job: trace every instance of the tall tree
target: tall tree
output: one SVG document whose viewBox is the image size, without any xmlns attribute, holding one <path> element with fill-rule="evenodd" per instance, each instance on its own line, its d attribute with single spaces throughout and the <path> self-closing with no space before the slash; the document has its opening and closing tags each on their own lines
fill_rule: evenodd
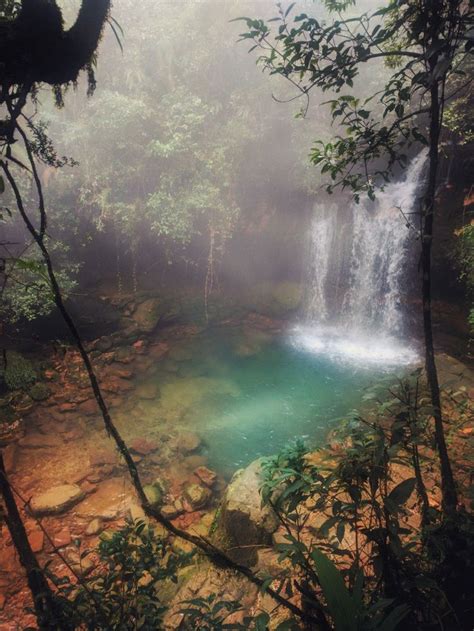
<svg viewBox="0 0 474 631">
<path fill-rule="evenodd" d="M 425 367 L 431 395 L 436 441 L 440 460 L 443 511 L 453 515 L 457 505 L 456 487 L 447 450 L 441 405 L 440 389 L 435 360 L 432 319 L 432 283 L 431 264 L 440 155 L 440 138 L 445 107 L 461 88 L 472 80 L 463 73 L 473 46 L 472 29 L 474 22 L 472 3 L 462 0 L 390 0 L 379 10 L 348 16 L 343 13 L 355 3 L 351 0 L 326 0 L 324 4 L 332 16 L 327 22 L 303 13 L 290 18 L 294 2 L 284 11 L 280 4 L 279 15 L 268 23 L 259 19 L 242 18 L 250 29 L 241 36 L 260 51 L 259 61 L 268 72 L 286 77 L 306 100 L 314 89 L 334 93 L 334 98 L 328 101 L 333 121 L 342 130 L 332 142 L 317 141 L 311 155 L 311 161 L 330 177 L 329 192 L 338 186 L 350 189 L 357 201 L 363 192 L 373 199 L 377 187 L 391 179 L 397 169 L 406 167 L 408 149 L 417 144 L 428 147 L 428 172 L 426 186 L 419 211 L 421 252 L 423 317 L 425 347 Z M 385 87 L 364 98 L 356 97 L 365 91 L 357 82 L 370 64 L 376 69 L 382 59 L 391 72 Z M 460 77 L 462 85 L 449 92 L 452 79 Z"/>
</svg>

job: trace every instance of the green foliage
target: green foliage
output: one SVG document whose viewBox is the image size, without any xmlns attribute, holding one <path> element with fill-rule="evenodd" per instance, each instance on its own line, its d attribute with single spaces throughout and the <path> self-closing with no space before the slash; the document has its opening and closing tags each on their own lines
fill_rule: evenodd
<svg viewBox="0 0 474 631">
<path fill-rule="evenodd" d="M 461 585 L 471 570 L 467 551 L 474 543 L 472 518 L 460 515 L 458 523 L 449 527 L 427 503 L 421 450 L 431 449 L 432 443 L 428 429 L 432 408 L 422 385 L 420 370 L 389 388 L 390 399 L 381 395 L 384 384 L 367 393 L 366 399 L 376 406 L 369 418 L 357 415 L 346 420 L 331 441 L 338 454 L 329 457 L 308 452 L 301 442 L 289 446 L 279 454 L 263 461 L 262 501 L 273 506 L 285 528 L 284 541 L 276 545 L 280 561 L 286 560 L 303 579 L 295 583 L 291 578 L 279 586 L 282 593 L 292 594 L 304 586 L 303 596 L 307 599 L 313 616 L 330 622 L 330 627 L 339 630 L 393 629 L 409 627 L 422 619 L 427 626 L 439 616 L 450 619 L 453 594 L 457 594 L 456 616 L 469 616 L 469 594 Z M 421 530 L 407 518 L 416 499 L 421 516 Z"/>
<path fill-rule="evenodd" d="M 51 313 L 55 307 L 54 297 L 45 264 L 37 259 L 27 258 L 14 258 L 7 260 L 5 268 L 5 275 L 8 280 L 4 290 L 2 304 L 0 310 L 12 322 L 16 322 L 22 318 L 31 321 L 41 316 L 45 316 Z M 56 276 L 61 288 L 63 296 L 67 298 L 76 286 L 76 282 L 73 277 L 77 272 L 79 266 L 73 264 L 57 271 Z M 68 249 L 62 246 L 63 255 Z"/>
<path fill-rule="evenodd" d="M 474 221 L 472 221 L 457 232 L 458 240 L 458 244 L 454 254 L 455 262 L 459 270 L 461 279 L 465 284 L 469 296 L 471 296 L 471 301 L 474 300 Z M 469 322 L 471 333 L 474 337 L 474 306 L 472 306 L 469 315 Z"/>
<path fill-rule="evenodd" d="M 396 167 L 406 167 L 408 149 L 414 144 L 426 144 L 427 128 L 421 116 L 429 112 L 429 94 L 433 86 L 441 86 L 462 74 L 459 66 L 472 51 L 470 41 L 464 41 L 472 22 L 462 0 L 442 0 L 435 6 L 405 2 L 389 2 L 378 10 L 347 18 L 339 14 L 337 18 L 326 22 L 304 13 L 289 17 L 294 4 L 267 23 L 262 20 L 241 17 L 249 30 L 241 35 L 244 41 L 252 40 L 261 53 L 257 61 L 272 75 L 279 75 L 289 80 L 302 97 L 306 99 L 312 90 L 334 93 L 334 97 L 326 102 L 330 109 L 333 122 L 340 131 L 331 142 L 317 140 L 310 158 L 330 180 L 326 190 L 330 193 L 338 186 L 350 189 L 357 201 L 363 192 L 373 199 L 377 186 L 383 186 L 392 176 Z M 354 95 L 366 64 L 376 68 L 381 58 L 392 72 L 383 88 L 370 93 L 363 99 Z M 326 4 L 331 11 L 343 11 L 352 3 L 331 1 Z M 450 101 L 443 88 L 441 98 Z M 467 77 L 463 76 L 460 81 L 467 82 Z"/>
<path fill-rule="evenodd" d="M 26 390 L 37 380 L 37 374 L 32 363 L 20 354 L 14 351 L 6 351 L 5 355 L 6 359 L 5 365 L 2 368 L 2 375 L 6 385 L 9 389 L 14 390 L 21 389 Z"/>
<path fill-rule="evenodd" d="M 184 617 L 182 628 L 189 631 L 197 629 L 201 631 L 223 631 L 227 629 L 235 631 L 269 631 L 271 627 L 276 631 L 296 631 L 301 627 L 293 620 L 287 620 L 273 627 L 269 626 L 272 619 L 268 613 L 262 612 L 254 617 L 248 616 L 242 616 L 242 622 L 226 620 L 236 614 L 242 611 L 242 607 L 239 602 L 219 599 L 215 593 L 205 597 L 200 597 L 184 601 L 184 607 L 180 610 Z"/>
<path fill-rule="evenodd" d="M 71 628 L 82 628 L 91 631 L 151 631 L 160 628 L 166 608 L 160 600 L 160 588 L 167 581 L 177 582 L 177 572 L 188 564 L 192 554 L 176 554 L 171 552 L 165 540 L 157 536 L 152 527 L 147 526 L 143 521 L 128 521 L 124 527 L 110 534 L 103 534 L 98 549 L 100 567 L 91 575 L 87 575 L 79 585 L 71 583 L 68 578 L 60 579 L 51 577 L 59 587 L 66 619 L 71 622 Z M 84 564 L 91 553 L 88 550 L 80 554 L 80 565 Z"/>
</svg>

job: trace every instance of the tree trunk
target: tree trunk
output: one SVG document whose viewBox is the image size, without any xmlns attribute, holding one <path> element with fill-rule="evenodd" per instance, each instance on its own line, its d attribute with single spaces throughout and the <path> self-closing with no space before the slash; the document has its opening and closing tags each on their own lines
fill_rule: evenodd
<svg viewBox="0 0 474 631">
<path fill-rule="evenodd" d="M 457 504 L 457 494 L 453 475 L 446 444 L 441 407 L 440 391 L 434 351 L 432 319 L 432 286 L 431 259 L 433 236 L 436 187 L 439 162 L 439 140 L 441 124 L 441 108 L 439 94 L 439 85 L 436 80 L 431 90 L 429 149 L 429 167 L 427 188 L 425 194 L 423 215 L 422 250 L 421 256 L 423 277 L 422 282 L 423 320 L 425 345 L 425 367 L 432 401 L 436 443 L 440 461 L 441 474 L 442 506 L 444 512 L 447 516 L 455 512 Z"/>
<path fill-rule="evenodd" d="M 6 511 L 5 520 L 21 564 L 25 569 L 29 588 L 33 597 L 35 611 L 39 629 L 44 630 L 64 630 L 68 627 L 60 623 L 57 614 L 54 595 L 32 550 L 6 473 L 2 454 L 0 450 L 0 493 L 4 503 Z"/>
</svg>

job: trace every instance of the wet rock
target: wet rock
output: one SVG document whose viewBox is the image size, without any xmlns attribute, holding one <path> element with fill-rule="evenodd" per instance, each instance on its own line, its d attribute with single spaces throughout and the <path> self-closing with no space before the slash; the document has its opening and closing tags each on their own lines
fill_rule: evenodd
<svg viewBox="0 0 474 631">
<path fill-rule="evenodd" d="M 79 486 L 71 484 L 66 484 L 53 487 L 48 490 L 33 497 L 29 505 L 31 514 L 38 517 L 49 515 L 56 515 L 65 512 L 84 498 L 84 493 Z"/>
<path fill-rule="evenodd" d="M 140 353 L 144 352 L 146 347 L 146 343 L 145 340 L 141 339 L 137 340 L 132 344 L 132 346 L 135 350 L 136 351 Z"/>
<path fill-rule="evenodd" d="M 148 298 L 138 305 L 133 314 L 132 318 L 137 327 L 144 333 L 151 333 L 157 326 L 161 318 L 163 309 L 161 300 L 157 298 Z"/>
<path fill-rule="evenodd" d="M 130 451 L 143 456 L 147 455 L 158 450 L 158 444 L 154 441 L 139 437 L 132 440 L 130 444 Z"/>
<path fill-rule="evenodd" d="M 184 454 L 188 454 L 197 451 L 201 445 L 201 441 L 200 437 L 196 434 L 192 432 L 187 432 L 179 435 L 178 442 L 177 446 L 179 451 Z"/>
<path fill-rule="evenodd" d="M 58 405 L 58 410 L 62 413 L 67 413 L 75 410 L 77 406 L 75 405 L 77 404 L 67 402 L 63 402 Z"/>
<path fill-rule="evenodd" d="M 126 364 L 130 363 L 134 360 L 133 352 L 128 348 L 124 347 L 120 347 L 113 355 L 113 360 L 119 363 Z"/>
<path fill-rule="evenodd" d="M 94 348 L 102 353 L 104 353 L 108 351 L 112 348 L 113 344 L 113 342 L 110 338 L 106 337 L 102 337 L 97 340 L 94 345 Z"/>
<path fill-rule="evenodd" d="M 118 461 L 118 454 L 114 450 L 110 449 L 100 449 L 93 451 L 90 455 L 90 466 L 111 465 L 116 465 Z"/>
<path fill-rule="evenodd" d="M 37 433 L 27 435 L 18 442 L 22 448 L 34 449 L 43 448 L 49 448 L 58 447 L 63 444 L 63 443 L 60 437 L 56 435 L 49 435 Z"/>
<path fill-rule="evenodd" d="M 200 480 L 204 485 L 210 488 L 214 485 L 217 479 L 217 474 L 213 471 L 204 466 L 201 466 L 195 469 L 194 473 Z"/>
<path fill-rule="evenodd" d="M 131 497 L 132 491 L 129 483 L 120 477 L 115 477 L 103 481 L 98 487 L 96 492 L 86 498 L 78 506 L 76 510 L 77 517 L 88 519 L 100 518 L 106 521 L 116 519 L 127 512 L 131 503 Z"/>
<path fill-rule="evenodd" d="M 131 379 L 133 376 L 133 372 L 130 370 L 122 368 L 120 368 L 114 371 L 116 376 L 122 379 Z"/>
<path fill-rule="evenodd" d="M 204 507 L 207 504 L 211 497 L 211 493 L 208 488 L 197 484 L 189 484 L 185 489 L 183 495 L 183 503 L 184 507 L 188 512 L 192 512 Z"/>
<path fill-rule="evenodd" d="M 177 517 L 180 513 L 180 512 L 174 504 L 166 504 L 161 507 L 161 514 L 167 519 L 171 520 Z"/>
<path fill-rule="evenodd" d="M 100 519 L 98 518 L 94 518 L 88 525 L 85 531 L 86 536 L 91 536 L 96 535 L 100 533 L 102 529 L 102 523 Z"/>
<path fill-rule="evenodd" d="M 34 530 L 28 534 L 28 538 L 31 548 L 34 553 L 38 553 L 42 551 L 44 546 L 44 535 L 43 531 L 39 530 Z"/>
<path fill-rule="evenodd" d="M 148 400 L 153 400 L 159 397 L 159 391 L 158 387 L 155 383 L 151 382 L 147 382 L 141 384 L 137 386 L 135 390 L 135 394 L 141 399 Z"/>
<path fill-rule="evenodd" d="M 55 535 L 53 537 L 53 543 L 56 548 L 61 548 L 66 546 L 71 543 L 71 534 L 69 528 L 66 526 L 60 531 Z"/>
<path fill-rule="evenodd" d="M 224 548 L 233 559 L 250 566 L 254 565 L 257 561 L 257 550 L 263 545 L 270 546 L 272 541 L 272 536 L 279 524 L 277 517 L 270 507 L 261 505 L 261 498 L 259 490 L 262 482 L 261 471 L 261 460 L 256 460 L 246 468 L 235 473 L 227 489 L 223 499 L 216 529 L 216 539 Z"/>
</svg>

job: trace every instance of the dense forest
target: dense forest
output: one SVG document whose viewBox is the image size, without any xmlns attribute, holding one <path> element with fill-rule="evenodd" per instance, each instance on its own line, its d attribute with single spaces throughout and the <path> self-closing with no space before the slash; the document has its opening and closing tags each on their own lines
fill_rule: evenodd
<svg viewBox="0 0 474 631">
<path fill-rule="evenodd" d="M 470 0 L 141 0 L 0 0 L 0 629 L 105 630 L 204 629 L 379 631 L 472 629 L 474 621 L 472 590 L 474 539 L 472 470 L 474 373 L 473 48 L 474 14 Z"/>
</svg>

